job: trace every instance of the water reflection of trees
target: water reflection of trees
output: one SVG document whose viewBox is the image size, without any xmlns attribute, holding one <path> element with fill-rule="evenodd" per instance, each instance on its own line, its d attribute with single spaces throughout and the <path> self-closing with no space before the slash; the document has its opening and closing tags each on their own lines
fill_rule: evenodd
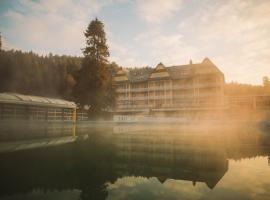
<svg viewBox="0 0 270 200">
<path fill-rule="evenodd" d="M 0 159 L 2 164 L 0 166 L 1 188 L 0 190 L 1 196 L 15 194 L 25 194 L 37 189 L 42 189 L 44 192 L 57 190 L 57 191 L 77 189 L 81 190 L 81 199 L 105 199 L 107 192 L 104 184 L 108 181 L 112 181 L 116 178 L 112 170 L 111 164 L 113 157 L 112 147 L 103 140 L 102 142 L 97 138 L 93 138 L 82 143 L 67 144 L 60 146 L 33 150 L 29 150 L 1 155 Z"/>
<path fill-rule="evenodd" d="M 119 178 L 126 176 L 134 176 L 157 177 L 162 184 L 167 178 L 181 180 L 189 180 L 191 183 L 202 182 L 206 183 L 209 188 L 214 188 L 215 186 L 224 175 L 228 169 L 228 159 L 239 159 L 257 156 L 269 156 L 269 137 L 264 135 L 252 132 L 246 132 L 240 133 L 232 132 L 219 134 L 207 131 L 200 134 L 189 131 L 184 132 L 179 131 L 167 133 L 163 130 L 159 132 L 145 131 L 137 131 L 106 133 L 92 133 L 87 140 L 65 145 L 33 150 L 28 150 L 0 155 L 1 164 L 0 169 L 1 184 L 0 193 L 1 196 L 16 194 L 25 194 L 39 188 L 45 192 L 58 190 L 59 191 L 77 189 L 81 191 L 80 199 L 105 199 L 108 194 L 106 188 L 108 182 L 114 183 Z"/>
</svg>

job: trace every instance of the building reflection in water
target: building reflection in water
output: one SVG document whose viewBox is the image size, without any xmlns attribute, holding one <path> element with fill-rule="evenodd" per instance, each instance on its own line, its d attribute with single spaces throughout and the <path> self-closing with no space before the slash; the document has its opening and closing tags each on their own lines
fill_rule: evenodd
<svg viewBox="0 0 270 200">
<path fill-rule="evenodd" d="M 73 142 L 77 139 L 76 132 L 76 128 L 75 124 L 71 123 L 57 122 L 45 122 L 41 121 L 31 122 L 17 121 L 13 122 L 9 121 L 0 121 L 0 153 L 9 152 L 40 147 L 46 147 L 68 143 Z"/>
<path fill-rule="evenodd" d="M 222 129 L 222 132 L 216 130 L 202 129 L 195 131 L 194 127 L 184 127 L 176 128 L 171 126 L 163 128 L 155 127 L 122 126 L 120 127 L 111 127 L 97 129 L 84 129 L 84 131 L 88 131 L 89 139 L 47 148 L 31 149 L 20 151 L 0 154 L 0 175 L 1 179 L 0 198 L 10 196 L 15 198 L 19 195 L 30 194 L 38 190 L 48 194 L 54 191 L 80 191 L 80 199 L 104 199 L 108 196 L 107 183 L 113 184 L 118 180 L 127 176 L 148 178 L 155 177 L 162 183 L 169 179 L 190 181 L 190 184 L 196 185 L 197 182 L 204 182 L 211 190 L 215 187 L 228 170 L 228 159 L 232 159 L 236 160 L 244 158 L 249 158 L 257 156 L 270 156 L 269 139 L 265 135 L 260 134 L 249 128 L 246 130 L 238 131 L 230 129 Z"/>
<path fill-rule="evenodd" d="M 123 174 L 133 176 L 156 177 L 162 183 L 168 179 L 186 180 L 195 183 L 198 182 L 205 182 L 209 188 L 213 188 L 224 175 L 228 169 L 228 164 L 225 148 L 215 148 L 214 146 L 210 145 L 208 139 L 202 137 L 194 139 L 196 135 L 192 135 L 192 133 L 187 133 L 179 135 L 176 132 L 164 133 L 162 129 L 161 131 L 151 129 L 147 131 L 132 131 L 121 133 L 115 131 L 114 138 L 118 150 L 117 153 L 117 162 L 115 162 L 115 167 L 120 177 Z"/>
<path fill-rule="evenodd" d="M 52 138 L 64 136 L 75 136 L 76 134 L 76 128 L 75 124 L 67 122 L 49 122 L 37 121 L 33 122 L 17 121 L 14 122 L 10 121 L 0 121 L 0 144 L 4 142 L 20 141 L 24 141 L 38 139 L 48 138 Z"/>
</svg>

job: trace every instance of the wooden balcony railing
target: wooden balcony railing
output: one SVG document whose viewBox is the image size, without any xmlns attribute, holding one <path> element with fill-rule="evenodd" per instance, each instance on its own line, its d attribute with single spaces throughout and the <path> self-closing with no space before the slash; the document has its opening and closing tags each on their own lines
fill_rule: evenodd
<svg viewBox="0 0 270 200">
<path fill-rule="evenodd" d="M 141 92 L 156 91 L 173 90 L 185 89 L 202 88 L 219 87 L 222 85 L 218 83 L 206 83 L 204 84 L 193 84 L 179 85 L 175 85 L 171 87 L 167 85 L 166 87 L 164 86 L 157 87 L 159 86 L 152 87 L 154 86 L 143 88 L 135 88 L 127 89 L 129 88 L 124 89 L 120 88 L 115 90 L 119 93 L 127 93 L 132 92 L 130 93 Z"/>
</svg>

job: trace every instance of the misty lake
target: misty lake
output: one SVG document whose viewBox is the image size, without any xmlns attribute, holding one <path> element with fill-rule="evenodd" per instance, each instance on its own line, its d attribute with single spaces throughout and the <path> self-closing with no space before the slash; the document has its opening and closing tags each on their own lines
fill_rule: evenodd
<svg viewBox="0 0 270 200">
<path fill-rule="evenodd" d="M 81 124 L 76 126 L 68 124 L 56 125 L 41 125 L 22 127 L 18 130 L 11 126 L 1 126 L 0 133 L 0 199 L 10 200 L 19 199 L 27 200 L 36 199 L 74 200 L 83 199 L 135 200 L 150 199 L 167 199 L 171 200 L 184 199 L 216 199 L 265 200 L 270 199 L 270 131 L 264 127 L 244 124 L 238 125 L 223 124 L 215 125 L 187 125 L 165 124 L 161 125 L 147 124 L 142 125 L 134 124 L 125 125 L 96 123 L 98 124 Z"/>
</svg>

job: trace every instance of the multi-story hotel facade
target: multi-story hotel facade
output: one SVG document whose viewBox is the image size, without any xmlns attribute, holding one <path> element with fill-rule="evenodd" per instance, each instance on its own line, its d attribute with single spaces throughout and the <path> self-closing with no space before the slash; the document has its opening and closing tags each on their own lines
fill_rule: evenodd
<svg viewBox="0 0 270 200">
<path fill-rule="evenodd" d="M 117 72 L 113 78 L 113 83 L 117 96 L 116 101 L 116 105 L 114 113 L 114 117 L 119 118 L 123 118 L 128 116 L 143 115 L 181 116 L 208 111 L 219 110 L 224 108 L 224 75 L 218 67 L 206 57 L 201 63 L 190 63 L 185 65 L 171 66 L 167 67 L 160 63 L 154 68 L 143 68 L 127 70 L 121 69 Z"/>
</svg>

